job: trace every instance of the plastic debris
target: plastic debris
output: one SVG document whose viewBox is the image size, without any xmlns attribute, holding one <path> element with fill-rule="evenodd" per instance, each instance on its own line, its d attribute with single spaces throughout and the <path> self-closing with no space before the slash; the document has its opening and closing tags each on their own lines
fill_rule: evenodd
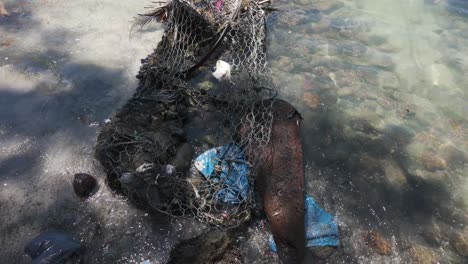
<svg viewBox="0 0 468 264">
<path fill-rule="evenodd" d="M 250 166 L 247 162 L 243 150 L 238 146 L 234 144 L 228 144 L 223 146 L 210 149 L 206 151 L 197 157 L 194 164 L 196 169 L 208 180 L 218 184 L 222 181 L 223 188 L 216 190 L 215 197 L 225 203 L 238 204 L 247 199 L 249 190 L 248 178 L 250 171 Z"/>
<path fill-rule="evenodd" d="M 271 233 L 270 232 L 268 239 L 268 245 L 271 252 L 277 253 L 277 247 L 273 237 Z"/>
<path fill-rule="evenodd" d="M 224 229 L 236 227 L 251 219 L 254 202 L 252 188 L 248 188 L 254 180 L 256 166 L 249 166 L 249 176 L 230 175 L 223 180 L 219 174 L 204 176 L 193 168 L 191 176 L 185 173 L 193 163 L 192 149 L 183 149 L 184 144 L 195 144 L 191 147 L 198 150 L 206 142 L 212 147 L 227 143 L 240 144 L 243 150 L 255 148 L 260 153 L 270 139 L 273 117 L 273 105 L 278 92 L 267 63 L 267 11 L 270 1 L 214 0 L 205 1 L 185 0 L 171 0 L 164 4 L 159 4 L 136 20 L 134 26 L 141 27 L 153 21 L 165 23 L 163 36 L 154 52 L 143 59 L 138 75 L 139 85 L 134 95 L 112 117 L 110 122 L 102 125 L 97 140 L 94 154 L 106 172 L 108 185 L 114 190 L 127 196 L 131 202 L 145 209 L 155 210 L 174 217 L 193 215 L 201 222 Z M 208 131 L 223 131 L 222 139 L 208 142 L 193 140 L 199 135 L 198 126 L 192 126 L 200 120 L 204 120 Z M 141 173 L 134 170 L 144 163 L 154 163 L 154 169 Z M 169 164 L 175 167 L 176 174 L 164 173 L 163 166 Z M 208 66 L 217 66 L 212 74 L 205 71 Z M 242 127 L 245 137 L 241 138 L 238 129 Z M 249 164 L 255 164 L 256 160 L 249 160 Z M 198 74 L 200 70 L 209 74 Z"/>
<path fill-rule="evenodd" d="M 75 241 L 70 235 L 62 233 L 54 232 L 48 232 L 39 235 L 32 240 L 25 248 L 25 253 L 29 255 L 32 259 L 31 264 L 60 264 L 64 263 L 69 260 L 75 259 L 78 260 L 83 253 L 84 249 L 79 242 Z"/>
<path fill-rule="evenodd" d="M 215 191 L 215 197 L 225 203 L 238 204 L 248 197 L 249 189 L 248 177 L 250 172 L 250 167 L 246 160 L 245 154 L 241 148 L 234 144 L 228 144 L 223 146 L 210 149 L 201 154 L 195 159 L 194 166 L 207 180 L 217 184 L 223 181 L 222 188 Z M 339 246 L 339 233 L 337 224 L 333 216 L 319 206 L 310 195 L 305 194 L 305 213 L 306 247 L 335 246 Z M 269 240 L 270 251 L 278 252 L 272 236 Z"/>
<path fill-rule="evenodd" d="M 195 159 L 194 166 L 207 180 L 217 183 L 224 181 L 222 185 L 224 187 L 215 191 L 215 197 L 225 203 L 237 204 L 247 197 L 249 190 L 248 178 L 250 167 L 246 161 L 244 152 L 240 147 L 234 144 L 228 144 L 223 146 L 210 149 L 201 154 Z M 305 194 L 305 213 L 306 247 L 339 246 L 339 233 L 337 224 L 333 216 L 319 206 L 310 195 Z M 269 240 L 270 251 L 278 252 L 272 236 Z"/>
<path fill-rule="evenodd" d="M 338 247 L 340 242 L 339 239 L 339 235 L 338 226 L 333 216 L 320 207 L 310 195 L 306 194 L 305 199 L 305 212 L 306 248 L 329 246 Z M 268 242 L 270 251 L 277 253 L 277 247 L 275 243 L 272 235 L 270 235 Z"/>
<path fill-rule="evenodd" d="M 231 65 L 225 61 L 219 60 L 216 62 L 215 73 L 214 71 L 212 75 L 217 79 L 220 80 L 226 80 L 230 79 L 231 75 Z"/>
<path fill-rule="evenodd" d="M 222 6 L 223 2 L 222 0 L 217 0 L 214 5 L 217 11 L 220 11 Z"/>
<path fill-rule="evenodd" d="M 305 214 L 306 222 L 305 220 L 306 236 L 306 247 L 329 246 L 339 246 L 339 235 L 338 226 L 333 216 L 320 207 L 310 195 L 306 194 L 305 205 Z"/>
</svg>

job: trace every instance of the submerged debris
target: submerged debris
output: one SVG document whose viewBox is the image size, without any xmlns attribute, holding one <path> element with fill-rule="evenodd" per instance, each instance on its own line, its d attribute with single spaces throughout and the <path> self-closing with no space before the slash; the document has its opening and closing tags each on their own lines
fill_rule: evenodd
<svg viewBox="0 0 468 264">
<path fill-rule="evenodd" d="M 198 264 L 225 263 L 243 263 L 241 260 L 240 254 L 234 246 L 233 240 L 227 232 L 221 231 L 212 231 L 193 238 L 179 242 L 171 251 L 168 264 L 191 263 Z"/>
<path fill-rule="evenodd" d="M 421 161 L 423 165 L 426 169 L 430 171 L 445 170 L 447 167 L 447 162 L 442 158 L 433 153 L 429 152 L 425 153 L 421 156 Z"/>
<path fill-rule="evenodd" d="M 386 240 L 381 234 L 376 231 L 370 231 L 365 234 L 365 242 L 373 248 L 378 254 L 383 255 L 390 255 L 392 252 L 392 247 L 391 243 Z"/>
<path fill-rule="evenodd" d="M 55 264 L 70 263 L 72 264 L 77 263 L 82 263 L 82 257 L 84 252 L 84 248 L 68 234 L 56 232 L 49 232 L 41 234 L 34 238 L 31 242 L 27 244 L 24 250 L 32 259 L 32 264 Z"/>
<path fill-rule="evenodd" d="M 180 178 L 184 175 L 182 170 L 186 162 L 182 160 L 180 151 L 175 172 L 165 167 L 174 163 L 178 149 L 182 150 L 186 141 L 183 129 L 182 119 L 186 114 L 183 95 L 177 91 L 165 91 L 145 89 L 140 88 L 134 96 L 101 130 L 96 147 L 96 156 L 106 170 L 108 184 L 116 190 L 127 194 L 132 201 L 139 205 L 153 210 L 167 212 L 177 215 L 183 214 L 186 208 L 179 206 L 185 200 L 184 190 L 184 181 Z"/>
<path fill-rule="evenodd" d="M 432 249 L 427 247 L 418 245 L 413 245 L 409 250 L 409 255 L 411 259 L 412 263 L 419 264 L 435 264 L 439 263 L 440 260 L 436 253 L 432 251 Z"/>
<path fill-rule="evenodd" d="M 231 203 L 219 198 L 219 190 L 225 189 L 228 180 L 216 176 L 207 179 L 194 169 L 189 170 L 193 155 L 206 149 L 205 143 L 192 139 L 188 125 L 193 117 L 210 115 L 212 111 L 222 114 L 217 120 L 205 124 L 208 135 L 224 133 L 222 142 L 214 136 L 209 145 L 222 145 L 229 143 L 237 145 L 242 151 L 252 144 L 258 152 L 269 140 L 272 119 L 271 110 L 276 91 L 267 73 L 265 46 L 265 29 L 266 17 L 262 7 L 266 2 L 232 0 L 213 3 L 195 0 L 191 1 L 174 0 L 145 17 L 167 23 L 164 35 L 153 54 L 144 59 L 138 75 L 140 84 L 135 94 L 104 126 L 100 132 L 96 146 L 96 157 L 106 170 L 108 184 L 115 190 L 126 195 L 138 206 L 173 217 L 192 215 L 205 223 L 225 228 L 233 228 L 249 220 L 253 201 L 253 187 L 235 199 L 239 203 Z M 222 81 L 211 84 L 212 74 L 207 68 L 216 64 L 216 72 L 212 75 Z M 238 138 L 237 131 L 243 124 L 247 131 L 244 138 Z M 249 185 L 253 183 L 253 174 L 244 176 Z M 254 166 L 255 160 L 249 161 L 248 167 Z M 207 82 L 211 85 L 199 85 Z"/>
<path fill-rule="evenodd" d="M 435 224 L 431 224 L 431 225 L 425 228 L 421 234 L 427 243 L 431 246 L 435 247 L 439 247 L 442 243 L 445 238 L 441 232 L 440 228 L 439 226 Z"/>
<path fill-rule="evenodd" d="M 457 253 L 464 257 L 468 257 L 468 234 L 465 232 L 460 232 L 462 233 L 457 233 L 453 234 L 450 240 L 450 245 L 455 249 Z"/>
<path fill-rule="evenodd" d="M 216 63 L 216 69 L 214 73 L 213 71 L 213 75 L 216 79 L 221 80 L 229 80 L 231 76 L 231 64 L 230 66 L 227 62 L 220 60 L 219 59 Z"/>
</svg>

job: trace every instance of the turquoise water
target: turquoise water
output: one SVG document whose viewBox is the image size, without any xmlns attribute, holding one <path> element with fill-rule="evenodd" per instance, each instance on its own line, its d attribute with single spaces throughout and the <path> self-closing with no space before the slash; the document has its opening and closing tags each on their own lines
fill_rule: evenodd
<svg viewBox="0 0 468 264">
<path fill-rule="evenodd" d="M 307 190 L 323 207 L 336 216 L 341 229 L 342 246 L 324 263 L 465 263 L 468 244 L 468 181 L 467 90 L 468 76 L 468 0 L 389 0 L 321 1 L 300 0 L 273 2 L 280 10 L 269 17 L 268 49 L 270 65 L 281 95 L 298 108 L 303 116 L 303 135 L 306 166 Z M 132 94 L 137 84 L 134 78 L 142 58 L 151 53 L 163 31 L 158 25 L 129 37 L 133 16 L 143 11 L 144 1 L 32 1 L 4 1 L 10 16 L 0 18 L 0 230 L 0 263 L 27 263 L 28 258 L 22 255 L 23 246 L 40 231 L 55 229 L 68 231 L 95 251 L 90 258 L 98 262 L 119 263 L 140 262 L 162 263 L 175 240 L 192 236 L 198 230 L 189 228 L 192 223 L 178 222 L 170 226 L 128 205 L 124 197 L 114 196 L 105 184 L 103 173 L 92 159 L 93 147 L 99 126 Z M 97 194 L 87 201 L 79 201 L 70 190 L 71 176 L 77 172 L 87 172 L 98 176 L 101 186 Z M 263 241 L 258 227 L 253 226 L 249 243 L 261 248 Z M 318 261 L 309 254 L 308 262 Z"/>
<path fill-rule="evenodd" d="M 295 1 L 279 5 L 285 12 L 275 15 L 272 20 L 269 51 L 274 75 L 284 96 L 300 108 L 302 114 L 309 192 L 339 218 L 343 233 L 343 248 L 329 259 L 329 263 L 353 261 L 364 263 L 461 263 L 465 261 L 453 246 L 455 234 L 461 234 L 466 239 L 468 190 L 467 177 L 468 125 L 467 121 L 468 105 L 467 97 L 468 73 L 468 19 L 463 12 L 468 6 L 468 1 L 361 1 Z M 370 231 L 378 232 L 391 248 L 387 255 L 379 254 L 368 238 Z M 437 242 L 432 241 L 435 232 Z"/>
</svg>

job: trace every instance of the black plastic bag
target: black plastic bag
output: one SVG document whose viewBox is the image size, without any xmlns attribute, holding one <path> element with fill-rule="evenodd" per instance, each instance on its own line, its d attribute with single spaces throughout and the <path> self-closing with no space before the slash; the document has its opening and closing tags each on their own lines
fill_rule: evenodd
<svg viewBox="0 0 468 264">
<path fill-rule="evenodd" d="M 47 232 L 41 234 L 33 239 L 25 248 L 25 253 L 29 255 L 32 259 L 31 264 L 51 264 L 74 263 L 82 263 L 81 257 L 84 251 L 84 249 L 79 242 L 75 241 L 70 235 L 57 232 Z"/>
</svg>

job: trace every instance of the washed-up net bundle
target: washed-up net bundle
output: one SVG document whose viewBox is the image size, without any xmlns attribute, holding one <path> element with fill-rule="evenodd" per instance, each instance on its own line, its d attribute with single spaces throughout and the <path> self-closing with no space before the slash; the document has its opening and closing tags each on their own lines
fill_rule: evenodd
<svg viewBox="0 0 468 264">
<path fill-rule="evenodd" d="M 212 2 L 207 0 L 173 0 L 142 17 L 148 19 L 165 23 L 165 32 L 154 53 L 144 59 L 138 76 L 140 85 L 135 94 L 100 132 L 96 148 L 96 157 L 105 168 L 110 186 L 124 193 L 135 203 L 171 216 L 193 215 L 203 222 L 223 228 L 236 227 L 249 219 L 254 202 L 254 179 L 258 155 L 269 140 L 272 118 L 271 109 L 276 92 L 269 76 L 266 57 L 266 14 L 262 7 L 267 3 L 244 0 L 216 0 Z M 193 146 L 198 154 L 208 150 L 195 142 L 187 142 L 186 124 L 193 116 L 207 111 L 213 111 L 221 115 L 221 119 L 210 129 L 220 131 L 223 136 L 217 139 L 218 147 L 205 154 L 206 159 L 193 162 L 186 167 L 182 161 L 189 156 L 192 161 L 189 149 Z M 230 64 L 230 69 L 219 81 L 206 72 L 215 66 L 218 59 Z M 208 81 L 214 84 L 208 89 L 198 84 Z"/>
</svg>

